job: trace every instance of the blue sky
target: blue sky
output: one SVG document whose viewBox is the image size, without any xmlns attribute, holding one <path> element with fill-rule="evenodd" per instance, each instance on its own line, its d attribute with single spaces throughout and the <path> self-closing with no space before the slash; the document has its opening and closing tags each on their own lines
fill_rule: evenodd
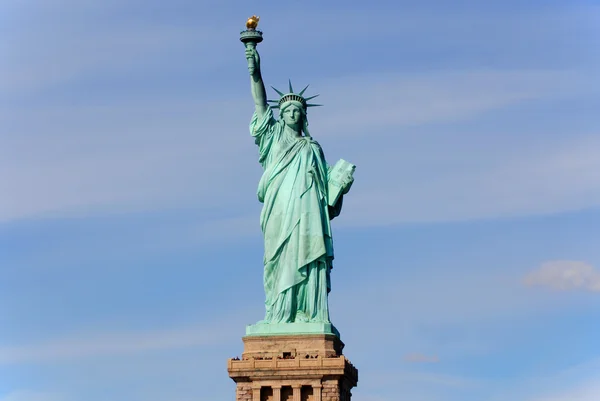
<svg viewBox="0 0 600 401">
<path fill-rule="evenodd" d="M 263 318 L 262 244 L 256 186 L 262 172 L 247 128 L 253 109 L 245 58 L 238 36 L 248 15 L 259 14 L 265 40 L 259 45 L 266 84 L 285 88 L 288 78 L 319 98 L 326 107 L 310 109 L 311 134 L 321 143 L 331 164 L 341 157 L 358 165 L 356 181 L 340 215 L 333 223 L 336 251 L 330 300 L 332 318 L 346 344 L 345 353 L 360 371 L 353 399 L 367 401 L 502 401 L 597 401 L 600 397 L 600 123 L 600 8 L 595 1 L 378 1 L 272 1 L 5 0 L 0 7 L 0 340 L 0 401 L 192 401 L 234 399 L 234 384 L 227 376 L 225 359 L 241 354 L 244 326 Z"/>
</svg>

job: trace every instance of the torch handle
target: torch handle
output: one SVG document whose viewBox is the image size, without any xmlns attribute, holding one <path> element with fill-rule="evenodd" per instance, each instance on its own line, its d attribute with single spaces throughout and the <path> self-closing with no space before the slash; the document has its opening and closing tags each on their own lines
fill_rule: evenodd
<svg viewBox="0 0 600 401">
<path fill-rule="evenodd" d="M 251 59 L 249 59 L 248 62 L 249 71 L 251 75 L 254 74 L 255 68 L 255 59 L 253 58 Z M 255 49 L 256 47 L 256 43 L 251 41 L 247 41 L 249 42 L 245 42 L 245 45 L 246 49 Z"/>
</svg>

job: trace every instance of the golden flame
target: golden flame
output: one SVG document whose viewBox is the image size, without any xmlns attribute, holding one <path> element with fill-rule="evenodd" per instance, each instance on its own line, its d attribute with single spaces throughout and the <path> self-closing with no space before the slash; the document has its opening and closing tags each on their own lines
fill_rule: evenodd
<svg viewBox="0 0 600 401">
<path fill-rule="evenodd" d="M 247 29 L 256 29 L 257 26 L 260 18 L 258 16 L 254 15 L 251 17 L 247 19 L 246 24 Z"/>
</svg>

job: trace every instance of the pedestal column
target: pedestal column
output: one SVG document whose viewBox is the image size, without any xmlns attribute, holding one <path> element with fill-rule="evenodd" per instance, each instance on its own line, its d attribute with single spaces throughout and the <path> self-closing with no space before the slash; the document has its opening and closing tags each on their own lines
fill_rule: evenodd
<svg viewBox="0 0 600 401">
<path fill-rule="evenodd" d="M 313 394 L 315 401 L 322 401 L 321 391 L 322 387 L 321 385 L 313 385 Z"/>
<path fill-rule="evenodd" d="M 272 386 L 273 394 L 273 401 L 281 401 L 281 386 L 275 385 Z"/>
<path fill-rule="evenodd" d="M 301 392 L 302 386 L 297 384 L 296 384 L 292 386 L 293 392 L 293 401 L 302 401 L 301 398 Z"/>
<path fill-rule="evenodd" d="M 261 401 L 261 388 L 259 385 L 258 387 L 254 386 L 253 385 L 252 392 L 252 401 Z"/>
</svg>

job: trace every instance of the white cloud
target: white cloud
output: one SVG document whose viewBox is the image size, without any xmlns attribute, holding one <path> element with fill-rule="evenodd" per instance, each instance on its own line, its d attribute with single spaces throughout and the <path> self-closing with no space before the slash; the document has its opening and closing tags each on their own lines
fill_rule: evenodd
<svg viewBox="0 0 600 401">
<path fill-rule="evenodd" d="M 543 263 L 538 269 L 530 273 L 523 279 L 523 283 L 528 286 L 541 286 L 563 291 L 572 290 L 585 290 L 595 292 L 600 292 L 600 271 L 598 271 L 591 265 L 585 262 L 581 261 L 557 260 L 559 261 L 551 261 Z"/>
<path fill-rule="evenodd" d="M 549 293 L 536 294 L 533 298 L 529 289 L 520 286 L 518 273 L 493 273 L 503 266 L 488 266 L 479 270 L 461 268 L 460 262 L 449 262 L 434 269 L 419 265 L 404 266 L 402 262 L 398 262 L 397 269 L 419 271 L 416 275 L 397 280 L 395 273 L 388 272 L 377 275 L 368 274 L 360 280 L 344 280 L 344 288 L 339 292 L 340 271 L 333 270 L 333 289 L 330 301 L 334 322 L 342 334 L 342 339 L 352 348 L 348 355 L 358 352 L 366 360 L 368 356 L 385 358 L 391 353 L 399 358 L 416 350 L 436 350 L 434 355 L 423 355 L 429 358 L 437 357 L 442 362 L 455 362 L 470 356 L 480 357 L 495 354 L 505 347 L 524 343 L 524 331 L 514 331 L 513 326 L 528 327 L 529 322 L 540 319 L 555 321 L 578 305 L 578 299 L 566 300 Z M 395 343 L 393 349 L 374 350 L 362 344 L 376 331 L 379 341 Z M 389 263 L 391 256 L 387 255 L 380 259 L 369 260 L 370 265 L 377 266 L 383 263 Z M 342 269 L 350 269 L 354 273 L 362 271 L 346 264 Z M 355 325 L 357 315 L 362 320 L 362 325 Z M 588 311 L 594 306 L 586 306 Z"/>
</svg>

